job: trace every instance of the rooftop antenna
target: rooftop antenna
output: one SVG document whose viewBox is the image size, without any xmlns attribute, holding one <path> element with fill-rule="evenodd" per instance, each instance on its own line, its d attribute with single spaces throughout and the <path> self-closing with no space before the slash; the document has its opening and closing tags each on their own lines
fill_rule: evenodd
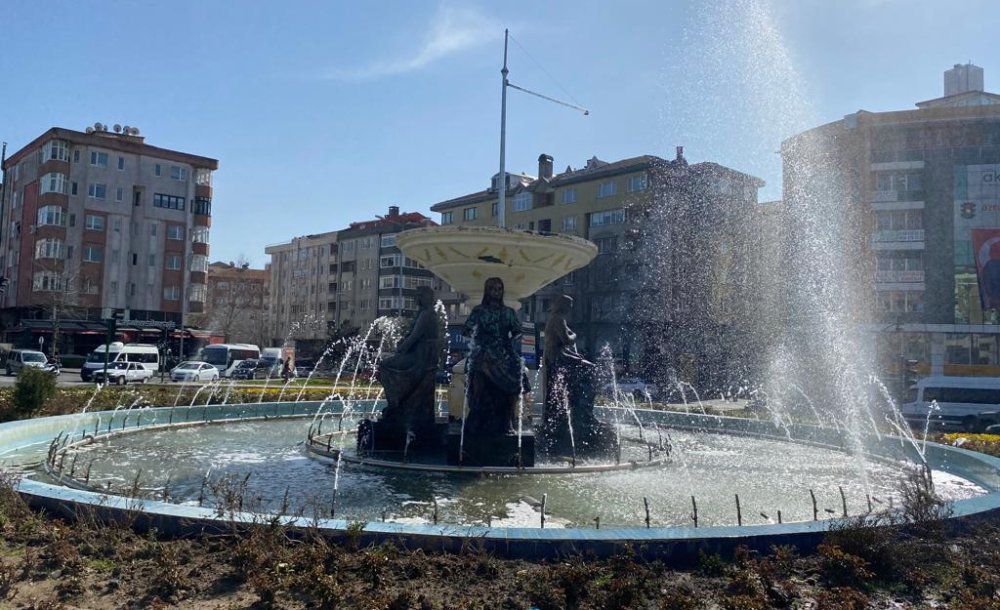
<svg viewBox="0 0 1000 610">
<path fill-rule="evenodd" d="M 585 108 L 538 93 L 510 83 L 508 79 L 509 71 L 507 65 L 509 30 L 505 28 L 504 45 L 504 55 L 503 66 L 501 71 L 502 77 L 501 131 L 500 140 L 500 160 L 498 194 L 498 227 L 505 228 L 506 186 L 505 157 L 506 122 L 506 110 L 507 88 L 509 87 L 536 97 L 579 111 L 585 116 L 589 116 L 589 111 Z"/>
</svg>

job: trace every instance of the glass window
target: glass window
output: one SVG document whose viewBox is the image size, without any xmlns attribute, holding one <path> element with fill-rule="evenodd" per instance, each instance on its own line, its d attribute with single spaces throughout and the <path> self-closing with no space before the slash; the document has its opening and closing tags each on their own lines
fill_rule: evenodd
<svg viewBox="0 0 1000 610">
<path fill-rule="evenodd" d="M 595 212 L 590 215 L 590 227 L 614 224 L 620 224 L 625 222 L 625 213 L 624 209 L 617 209 L 599 212 Z"/>
<path fill-rule="evenodd" d="M 92 183 L 88 185 L 88 197 L 95 199 L 102 200 L 106 199 L 106 192 L 107 188 L 106 184 L 98 183 Z"/>
<path fill-rule="evenodd" d="M 180 299 L 180 291 L 179 287 L 175 286 L 165 286 L 163 292 L 163 296 L 164 300 L 168 300 L 175 301 Z"/>
<path fill-rule="evenodd" d="M 177 166 L 170 166 L 171 174 L 170 176 L 172 180 L 187 181 L 188 177 L 188 169 L 183 167 Z"/>
<path fill-rule="evenodd" d="M 526 211 L 531 209 L 532 199 L 532 194 L 529 192 L 521 192 L 513 197 L 513 212 L 519 212 Z"/>
<path fill-rule="evenodd" d="M 103 216 L 93 215 L 86 215 L 85 222 L 85 228 L 90 230 L 94 230 L 103 231 L 105 227 L 105 220 Z"/>
<path fill-rule="evenodd" d="M 463 210 L 463 220 L 468 221 L 475 220 L 477 216 L 477 208 L 467 208 Z"/>
<path fill-rule="evenodd" d="M 159 164 L 155 164 L 154 169 L 154 175 L 158 177 L 161 176 L 161 165 Z"/>
<path fill-rule="evenodd" d="M 444 225 L 453 224 L 453 212 L 450 211 L 446 212 L 441 212 L 441 224 Z"/>
<path fill-rule="evenodd" d="M 123 201 L 124 191 L 123 187 L 117 187 L 116 192 L 116 202 L 121 202 Z"/>
<path fill-rule="evenodd" d="M 179 225 L 167 225 L 167 238 L 173 240 L 184 240 L 184 227 Z"/>
<path fill-rule="evenodd" d="M 149 232 L 150 236 L 154 237 L 157 236 L 157 223 L 154 222 L 149 224 Z"/>
<path fill-rule="evenodd" d="M 67 178 L 64 174 L 56 173 L 50 173 L 42 176 L 40 180 L 40 194 L 51 193 L 55 193 L 68 194 L 69 182 Z"/>
<path fill-rule="evenodd" d="M 627 188 L 628 192 L 635 192 L 644 191 L 647 186 L 647 181 L 645 173 L 638 175 L 629 177 L 628 179 Z"/>
<path fill-rule="evenodd" d="M 101 246 L 85 245 L 83 247 L 83 262 L 101 262 L 103 252 Z"/>
<path fill-rule="evenodd" d="M 604 198 L 616 195 L 616 185 L 615 181 L 608 181 L 600 184 L 598 191 L 598 198 Z"/>
<path fill-rule="evenodd" d="M 65 209 L 59 206 L 44 206 L 38 210 L 38 226 L 54 225 L 59 226 L 65 226 L 66 222 L 66 214 Z"/>
<path fill-rule="evenodd" d="M 191 270 L 197 272 L 208 272 L 208 261 L 206 256 L 202 255 L 192 255 L 191 260 Z"/>
<path fill-rule="evenodd" d="M 158 193 L 154 193 L 153 200 L 153 206 L 162 208 L 180 210 L 184 210 L 185 206 L 186 198 Z"/>
<path fill-rule="evenodd" d="M 92 151 L 90 157 L 90 165 L 98 167 L 107 167 L 109 157 L 108 153 L 104 152 Z"/>
<path fill-rule="evenodd" d="M 51 271 L 41 271 L 35 273 L 33 277 L 33 290 L 38 291 L 62 291 L 64 285 L 62 275 L 59 273 Z"/>
<path fill-rule="evenodd" d="M 118 162 L 117 166 L 118 170 L 124 170 L 125 168 L 125 158 L 121 156 L 118 157 Z"/>
<path fill-rule="evenodd" d="M 166 255 L 165 259 L 166 263 L 166 269 L 171 270 L 181 270 L 181 254 L 171 253 Z"/>
<path fill-rule="evenodd" d="M 69 147 L 67 142 L 62 140 L 52 140 L 47 143 L 43 149 L 43 161 L 54 160 L 65 161 L 69 161 Z"/>
<path fill-rule="evenodd" d="M 207 227 L 200 226 L 192 228 L 192 243 L 209 243 L 209 230 Z"/>
<path fill-rule="evenodd" d="M 563 218 L 562 225 L 562 231 L 575 231 L 577 226 L 577 216 L 568 216 Z"/>
<path fill-rule="evenodd" d="M 577 198 L 576 188 L 567 188 L 562 191 L 561 196 L 561 204 L 571 204 L 576 202 Z"/>
<path fill-rule="evenodd" d="M 396 240 L 396 234 L 392 234 L 388 235 L 381 235 L 381 248 L 391 247 L 395 246 Z"/>
<path fill-rule="evenodd" d="M 45 239 L 37 241 L 35 256 L 36 259 L 59 259 L 63 258 L 63 244 L 62 240 L 54 239 Z"/>
</svg>

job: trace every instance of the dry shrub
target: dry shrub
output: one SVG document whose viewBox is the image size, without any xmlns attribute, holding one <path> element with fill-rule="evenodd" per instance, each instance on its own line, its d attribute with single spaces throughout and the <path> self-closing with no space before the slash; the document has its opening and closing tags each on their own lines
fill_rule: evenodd
<svg viewBox="0 0 1000 610">
<path fill-rule="evenodd" d="M 820 591 L 817 595 L 817 610 L 865 610 L 868 606 L 869 598 L 865 593 L 849 587 L 838 587 L 827 591 Z"/>
<path fill-rule="evenodd" d="M 14 598 L 17 593 L 17 584 L 20 579 L 20 574 L 21 570 L 13 564 L 4 561 L 0 561 L 0 600 L 10 600 Z"/>
<path fill-rule="evenodd" d="M 824 570 L 824 577 L 830 582 L 836 584 L 849 585 L 861 588 L 867 587 L 874 574 L 869 568 L 868 562 L 856 555 L 845 551 L 839 546 L 824 543 L 819 545 L 818 551 L 822 559 Z"/>
</svg>

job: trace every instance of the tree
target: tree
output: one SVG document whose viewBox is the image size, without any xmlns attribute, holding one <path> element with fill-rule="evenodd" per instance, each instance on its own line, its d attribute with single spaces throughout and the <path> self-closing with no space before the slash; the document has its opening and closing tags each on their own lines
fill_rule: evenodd
<svg viewBox="0 0 1000 610">
<path fill-rule="evenodd" d="M 236 261 L 228 263 L 214 262 L 209 266 L 209 293 L 206 311 L 199 319 L 195 317 L 194 322 L 204 327 L 222 332 L 229 342 L 245 342 L 263 345 L 269 344 L 267 313 L 267 271 L 251 269 L 247 257 L 241 254 Z"/>
</svg>

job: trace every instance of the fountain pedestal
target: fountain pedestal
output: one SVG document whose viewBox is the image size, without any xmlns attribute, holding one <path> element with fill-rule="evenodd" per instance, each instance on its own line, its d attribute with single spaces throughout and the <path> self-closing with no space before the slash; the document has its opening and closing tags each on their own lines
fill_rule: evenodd
<svg viewBox="0 0 1000 610">
<path fill-rule="evenodd" d="M 416 429 L 407 429 L 393 422 L 375 421 L 366 419 L 358 424 L 357 449 L 360 454 L 382 453 L 389 452 L 402 454 L 407 453 L 434 453 L 440 455 L 441 449 L 444 445 L 448 427 L 446 423 L 432 423 Z"/>
<path fill-rule="evenodd" d="M 467 435 L 462 440 L 461 422 L 452 422 L 449 426 L 447 438 L 447 463 L 451 465 L 472 466 L 533 467 L 535 459 L 535 437 L 533 431 L 527 430 L 522 433 L 520 439 L 520 450 L 518 435 L 489 436 Z M 460 447 L 462 452 L 462 460 L 459 459 Z"/>
</svg>

